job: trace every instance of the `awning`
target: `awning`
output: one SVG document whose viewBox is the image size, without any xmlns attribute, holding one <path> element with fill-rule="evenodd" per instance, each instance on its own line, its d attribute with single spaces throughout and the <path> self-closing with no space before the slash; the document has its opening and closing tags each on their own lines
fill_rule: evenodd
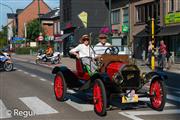
<svg viewBox="0 0 180 120">
<path fill-rule="evenodd" d="M 163 28 L 162 29 L 160 32 L 157 36 L 165 36 L 176 35 L 180 34 L 180 25 L 175 25 L 177 26 L 167 26 Z"/>
<path fill-rule="evenodd" d="M 69 33 L 65 34 L 59 37 L 56 37 L 54 41 L 57 42 L 61 42 L 66 38 L 72 34 L 73 33 Z"/>
</svg>

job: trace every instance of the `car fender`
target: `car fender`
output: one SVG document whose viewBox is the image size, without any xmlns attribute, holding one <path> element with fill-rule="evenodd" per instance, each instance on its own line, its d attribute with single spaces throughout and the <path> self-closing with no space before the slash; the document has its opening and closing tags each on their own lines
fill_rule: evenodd
<svg viewBox="0 0 180 120">
<path fill-rule="evenodd" d="M 82 86 L 82 84 L 75 73 L 73 72 L 65 66 L 60 66 L 62 67 L 56 67 L 52 70 L 52 74 L 58 74 L 56 73 L 61 72 L 63 75 L 68 87 L 71 88 L 78 87 Z"/>
<path fill-rule="evenodd" d="M 167 79 L 168 79 L 167 75 L 164 74 L 159 72 L 150 72 L 146 74 L 146 79 L 150 82 L 155 79 L 158 78 L 158 79 L 163 81 Z"/>
<path fill-rule="evenodd" d="M 105 87 L 109 87 L 107 86 L 110 85 L 110 79 L 108 75 L 106 74 L 108 73 L 95 73 L 95 74 L 91 76 L 91 84 L 93 85 L 95 80 L 97 79 L 101 79 L 105 86 Z"/>
</svg>

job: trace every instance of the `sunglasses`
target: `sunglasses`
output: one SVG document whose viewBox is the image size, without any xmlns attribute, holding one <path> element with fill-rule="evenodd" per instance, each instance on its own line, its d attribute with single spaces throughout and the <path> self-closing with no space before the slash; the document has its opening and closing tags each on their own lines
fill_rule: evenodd
<svg viewBox="0 0 180 120">
<path fill-rule="evenodd" d="M 89 38 L 84 38 L 83 41 L 89 41 Z"/>
</svg>

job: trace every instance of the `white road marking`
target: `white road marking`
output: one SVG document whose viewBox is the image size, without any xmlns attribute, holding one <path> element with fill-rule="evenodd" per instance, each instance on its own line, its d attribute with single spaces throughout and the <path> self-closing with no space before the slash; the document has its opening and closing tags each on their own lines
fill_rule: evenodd
<svg viewBox="0 0 180 120">
<path fill-rule="evenodd" d="M 144 115 L 160 115 L 167 114 L 165 115 L 170 114 L 180 114 L 180 109 L 175 109 L 171 110 L 173 109 L 169 110 L 157 111 L 152 110 L 154 111 L 150 110 L 152 111 L 133 111 L 119 112 L 119 114 L 120 114 L 127 117 L 132 119 L 135 120 L 144 120 L 136 116 L 141 115 L 139 116 Z"/>
<path fill-rule="evenodd" d="M 37 97 L 22 97 L 24 98 L 19 98 L 22 102 L 28 106 L 33 112 L 33 113 L 37 115 L 50 114 L 58 113 L 58 111 L 57 111 L 47 104 L 41 100 Z"/>
<path fill-rule="evenodd" d="M 180 91 L 180 89 L 178 88 L 167 86 L 166 85 L 167 88 Z"/>
<path fill-rule="evenodd" d="M 24 72 L 24 74 L 30 74 L 28 72 Z"/>
<path fill-rule="evenodd" d="M 54 83 L 52 81 L 51 85 L 54 86 Z"/>
<path fill-rule="evenodd" d="M 46 79 L 42 78 L 39 79 L 42 81 L 48 81 Z"/>
<path fill-rule="evenodd" d="M 139 101 L 143 101 L 146 102 L 150 101 L 150 98 L 144 97 L 143 98 L 139 98 Z M 174 106 L 176 105 L 166 102 L 165 106 L 167 107 Z"/>
<path fill-rule="evenodd" d="M 68 89 L 67 92 L 72 94 L 76 93 L 74 90 Z"/>
<path fill-rule="evenodd" d="M 35 62 L 31 61 L 29 61 L 31 62 L 29 63 L 36 64 Z"/>
<path fill-rule="evenodd" d="M 0 119 L 7 118 L 11 118 L 12 116 L 11 115 L 11 111 L 8 110 L 0 98 Z"/>
<path fill-rule="evenodd" d="M 29 76 L 33 77 L 37 77 L 37 75 L 32 74 Z"/>
<path fill-rule="evenodd" d="M 180 97 L 175 96 L 167 94 L 167 99 L 172 100 L 178 102 L 180 102 Z"/>
<path fill-rule="evenodd" d="M 79 99 L 73 96 L 69 96 L 72 97 L 70 99 L 66 101 L 66 103 L 79 111 L 83 112 L 88 111 L 93 111 L 94 110 L 94 106 L 90 104 L 82 104 L 82 100 Z M 77 102 L 74 102 L 75 101 Z"/>
<path fill-rule="evenodd" d="M 180 91 L 175 92 L 179 94 L 180 94 Z"/>
<path fill-rule="evenodd" d="M 17 70 L 20 72 L 23 70 L 19 69 Z"/>
</svg>

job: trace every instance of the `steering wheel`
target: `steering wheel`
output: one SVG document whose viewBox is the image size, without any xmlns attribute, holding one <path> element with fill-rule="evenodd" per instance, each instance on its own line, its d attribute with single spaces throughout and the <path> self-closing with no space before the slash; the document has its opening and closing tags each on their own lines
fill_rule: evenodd
<svg viewBox="0 0 180 120">
<path fill-rule="evenodd" d="M 116 46 L 113 46 L 109 47 L 105 50 L 105 54 L 118 55 L 119 51 L 119 48 Z"/>
</svg>

